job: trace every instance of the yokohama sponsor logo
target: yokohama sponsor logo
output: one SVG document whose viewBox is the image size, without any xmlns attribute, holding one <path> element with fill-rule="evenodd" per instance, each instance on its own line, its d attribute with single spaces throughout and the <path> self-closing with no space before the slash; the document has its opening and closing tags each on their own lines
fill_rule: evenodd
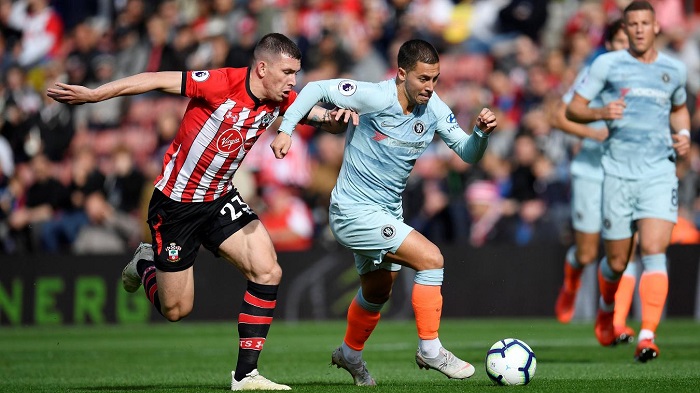
<svg viewBox="0 0 700 393">
<path fill-rule="evenodd" d="M 256 338 L 241 338 L 239 341 L 239 349 L 247 349 L 261 351 L 266 339 L 264 338 L 254 337 Z"/>
</svg>

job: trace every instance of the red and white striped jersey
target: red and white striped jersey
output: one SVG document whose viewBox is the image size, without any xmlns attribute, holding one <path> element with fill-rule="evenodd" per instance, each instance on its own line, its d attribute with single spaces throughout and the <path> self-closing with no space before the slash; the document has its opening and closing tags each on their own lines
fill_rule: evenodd
<svg viewBox="0 0 700 393">
<path fill-rule="evenodd" d="M 155 181 L 155 186 L 172 200 L 183 202 L 197 202 L 212 201 L 233 189 L 232 179 L 246 154 L 252 147 L 257 139 L 276 118 L 283 114 L 296 97 L 296 92 L 292 91 L 288 97 L 281 102 L 257 100 L 249 89 L 248 68 L 223 68 L 206 71 L 183 71 L 182 94 L 191 98 L 183 117 L 180 128 L 164 157 L 162 172 Z"/>
</svg>

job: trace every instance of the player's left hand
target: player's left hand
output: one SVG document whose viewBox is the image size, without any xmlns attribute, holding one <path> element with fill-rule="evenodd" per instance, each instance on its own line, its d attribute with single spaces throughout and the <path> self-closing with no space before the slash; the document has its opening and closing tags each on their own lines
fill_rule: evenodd
<svg viewBox="0 0 700 393">
<path fill-rule="evenodd" d="M 674 142 L 672 146 L 679 157 L 684 157 L 689 153 L 690 149 L 690 139 L 687 135 L 672 134 L 672 138 Z"/>
<path fill-rule="evenodd" d="M 490 134 L 497 126 L 496 116 L 491 110 L 487 108 L 483 108 L 477 117 L 476 122 L 476 126 L 485 134 Z"/>
<path fill-rule="evenodd" d="M 91 98 L 91 94 L 92 90 L 83 86 L 60 83 L 56 83 L 55 87 L 47 89 L 47 96 L 58 102 L 74 105 L 81 105 L 90 102 L 95 102 Z"/>
<path fill-rule="evenodd" d="M 281 159 L 285 157 L 289 150 L 291 146 L 292 142 L 291 136 L 283 132 L 278 132 L 277 135 L 270 145 L 271 148 L 274 154 L 277 159 Z"/>
<path fill-rule="evenodd" d="M 359 114 L 351 109 L 340 108 L 336 108 L 331 110 L 330 114 L 333 119 L 339 123 L 348 124 L 352 120 L 353 125 L 359 125 Z"/>
</svg>

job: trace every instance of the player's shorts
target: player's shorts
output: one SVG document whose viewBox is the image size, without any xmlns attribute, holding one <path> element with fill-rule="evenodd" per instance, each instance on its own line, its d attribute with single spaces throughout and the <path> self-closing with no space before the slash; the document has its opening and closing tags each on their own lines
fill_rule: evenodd
<svg viewBox="0 0 700 393">
<path fill-rule="evenodd" d="M 571 203 L 572 225 L 576 231 L 586 233 L 597 233 L 601 231 L 602 223 L 602 179 L 593 179 L 573 175 L 571 181 Z"/>
<path fill-rule="evenodd" d="M 607 240 L 617 240 L 631 238 L 636 228 L 636 220 L 647 218 L 653 218 L 660 219 L 675 223 L 677 219 L 678 203 L 678 180 L 674 173 L 643 179 L 624 179 L 612 176 L 606 176 L 603 185 L 603 222 L 602 237 Z"/>
<path fill-rule="evenodd" d="M 389 252 L 395 253 L 413 228 L 403 222 L 403 220 L 382 209 L 354 209 L 343 212 L 333 203 L 330 208 L 330 214 L 329 218 L 331 230 L 339 243 L 353 252 L 357 271 L 361 275 L 380 269 L 392 271 L 397 271 L 401 269 L 401 265 L 384 260 L 384 256 Z"/>
<path fill-rule="evenodd" d="M 150 202 L 147 221 L 149 225 L 153 240 L 156 268 L 162 271 L 171 272 L 183 271 L 193 265 L 201 244 L 218 257 L 218 248 L 225 240 L 258 217 L 243 200 L 236 189 L 210 202 L 183 203 L 171 200 L 159 190 L 155 189 Z"/>
</svg>

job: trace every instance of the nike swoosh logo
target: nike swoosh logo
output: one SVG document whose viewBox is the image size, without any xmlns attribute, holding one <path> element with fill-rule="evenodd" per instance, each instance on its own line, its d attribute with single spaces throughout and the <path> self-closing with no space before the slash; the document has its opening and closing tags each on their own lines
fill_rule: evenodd
<svg viewBox="0 0 700 393">
<path fill-rule="evenodd" d="M 390 124 L 384 121 L 379 124 L 383 127 L 390 127 L 394 128 L 398 126 L 400 124 L 393 125 L 395 124 Z"/>
</svg>

